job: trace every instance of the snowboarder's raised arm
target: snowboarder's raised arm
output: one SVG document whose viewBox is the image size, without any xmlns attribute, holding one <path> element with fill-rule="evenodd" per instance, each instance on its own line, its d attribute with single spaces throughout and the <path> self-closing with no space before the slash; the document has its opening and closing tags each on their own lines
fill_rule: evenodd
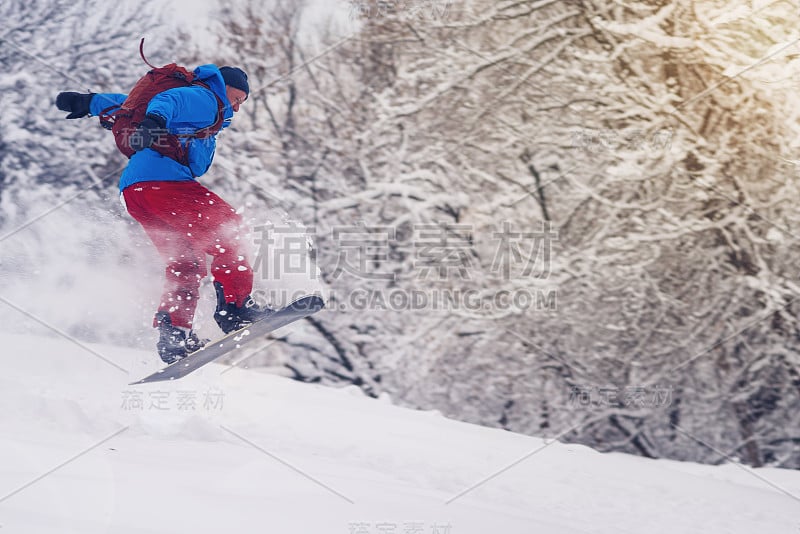
<svg viewBox="0 0 800 534">
<path fill-rule="evenodd" d="M 105 109 L 109 107 L 121 105 L 128 96 L 124 94 L 110 93 L 94 93 L 62 92 L 56 96 L 56 105 L 58 109 L 69 112 L 66 119 L 75 119 L 84 117 L 88 115 L 97 116 Z"/>
</svg>

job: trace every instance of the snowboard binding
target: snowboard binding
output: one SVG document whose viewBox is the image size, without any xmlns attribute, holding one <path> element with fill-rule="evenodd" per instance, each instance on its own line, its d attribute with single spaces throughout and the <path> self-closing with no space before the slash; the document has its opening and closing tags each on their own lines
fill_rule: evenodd
<svg viewBox="0 0 800 534">
<path fill-rule="evenodd" d="M 276 311 L 266 306 L 261 306 L 256 303 L 250 295 L 246 298 L 243 306 L 239 307 L 232 303 L 227 303 L 225 299 L 223 287 L 220 282 L 214 281 L 214 287 L 216 292 L 217 302 L 216 310 L 214 314 L 214 318 L 221 330 L 226 334 L 244 328 L 273 314 Z"/>
<path fill-rule="evenodd" d="M 171 364 L 183 358 L 189 354 L 203 347 L 206 341 L 199 338 L 193 331 L 174 326 L 172 323 L 169 313 L 164 311 L 160 311 L 156 313 L 156 323 L 159 330 L 159 339 L 157 345 L 157 352 L 164 363 Z"/>
</svg>

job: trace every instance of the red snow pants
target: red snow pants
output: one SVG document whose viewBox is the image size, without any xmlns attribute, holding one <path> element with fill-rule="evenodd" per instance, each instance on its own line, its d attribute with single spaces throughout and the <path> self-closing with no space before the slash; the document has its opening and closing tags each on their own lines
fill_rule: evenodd
<svg viewBox="0 0 800 534">
<path fill-rule="evenodd" d="M 159 310 L 169 312 L 173 325 L 191 328 L 199 294 L 200 281 L 207 275 L 206 256 L 211 256 L 211 275 L 223 285 L 226 302 L 241 306 L 252 290 L 253 272 L 245 257 L 245 245 L 242 241 L 242 220 L 232 207 L 215 194 L 195 181 L 153 181 L 135 183 L 122 192 L 128 213 L 140 223 L 166 264 L 166 280 Z"/>
</svg>

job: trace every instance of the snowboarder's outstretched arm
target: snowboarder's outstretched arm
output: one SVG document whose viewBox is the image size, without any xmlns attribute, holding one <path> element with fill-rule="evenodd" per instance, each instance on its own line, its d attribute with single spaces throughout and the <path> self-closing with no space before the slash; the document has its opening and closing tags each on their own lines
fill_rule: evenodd
<svg viewBox="0 0 800 534">
<path fill-rule="evenodd" d="M 88 115 L 97 116 L 105 109 L 109 107 L 121 105 L 128 96 L 124 94 L 112 93 L 92 93 L 62 92 L 56 96 L 56 105 L 58 109 L 69 112 L 66 119 L 75 119 L 84 117 Z"/>
<path fill-rule="evenodd" d="M 102 111 L 110 107 L 119 106 L 127 99 L 128 94 L 110 93 L 99 93 L 93 95 L 90 104 L 90 114 L 93 116 L 99 116 Z"/>
</svg>

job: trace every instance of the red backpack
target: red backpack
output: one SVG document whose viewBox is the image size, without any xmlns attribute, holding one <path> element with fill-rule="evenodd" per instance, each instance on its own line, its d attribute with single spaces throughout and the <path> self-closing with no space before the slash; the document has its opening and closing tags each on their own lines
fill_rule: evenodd
<svg viewBox="0 0 800 534">
<path fill-rule="evenodd" d="M 130 148 L 129 138 L 133 135 L 145 116 L 148 104 L 154 96 L 168 89 L 198 85 L 209 89 L 208 85 L 195 79 L 194 73 L 174 63 L 157 68 L 149 63 L 143 53 L 144 37 L 140 43 L 140 54 L 144 62 L 153 69 L 137 81 L 122 104 L 108 107 L 99 114 L 100 125 L 113 132 L 118 149 L 129 158 L 136 152 Z M 224 103 L 215 95 L 218 105 L 218 114 L 216 122 L 191 134 L 175 134 L 169 133 L 161 136 L 158 142 L 150 147 L 154 150 L 183 164 L 188 166 L 188 153 L 181 144 L 181 138 L 206 138 L 218 133 L 224 120 Z"/>
</svg>

